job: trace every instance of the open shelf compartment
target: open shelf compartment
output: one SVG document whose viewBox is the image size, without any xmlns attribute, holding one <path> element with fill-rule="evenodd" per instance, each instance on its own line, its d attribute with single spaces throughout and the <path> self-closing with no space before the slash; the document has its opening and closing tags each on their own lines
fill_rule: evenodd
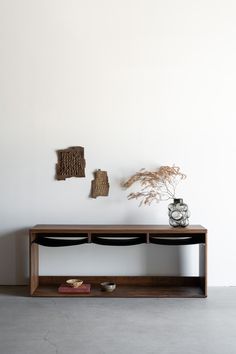
<svg viewBox="0 0 236 354">
<path fill-rule="evenodd" d="M 205 297 L 204 288 L 201 286 L 202 282 L 200 277 L 169 277 L 161 276 L 163 277 L 153 276 L 108 276 L 87 277 L 81 276 L 39 276 L 39 284 L 32 295 L 42 297 L 112 297 L 116 298 L 137 297 L 157 297 L 166 298 L 170 297 L 175 298 L 187 297 L 185 298 L 201 297 Z M 91 292 L 88 294 L 62 294 L 58 292 L 58 287 L 69 278 L 77 278 L 81 279 L 86 283 L 91 284 Z M 116 283 L 116 289 L 111 293 L 102 291 L 100 287 L 100 283 L 105 281 L 111 281 Z"/>
</svg>

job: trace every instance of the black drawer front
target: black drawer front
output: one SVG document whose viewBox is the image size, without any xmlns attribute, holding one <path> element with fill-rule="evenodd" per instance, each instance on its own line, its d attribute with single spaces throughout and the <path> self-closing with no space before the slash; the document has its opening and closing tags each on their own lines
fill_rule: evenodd
<svg viewBox="0 0 236 354">
<path fill-rule="evenodd" d="M 154 235 L 150 235 L 149 240 L 150 243 L 162 245 L 185 245 L 198 244 L 205 243 L 205 235 L 203 234 L 193 235 L 195 236 L 191 235 L 185 236 L 187 235 L 175 237 L 172 233 L 172 235 Z"/>
<path fill-rule="evenodd" d="M 145 236 L 141 236 L 133 237 L 130 235 L 129 234 L 129 238 L 125 237 L 117 239 L 118 238 L 114 238 L 114 234 L 112 237 L 107 236 L 101 237 L 103 236 L 92 235 L 92 242 L 96 244 L 102 245 L 113 246 L 128 246 L 141 244 L 146 243 L 146 238 Z M 119 235 L 115 235 L 115 237 L 120 237 Z"/>
<path fill-rule="evenodd" d="M 78 245 L 88 243 L 88 238 L 87 234 L 60 234 L 52 234 L 48 233 L 50 234 L 44 234 L 42 235 L 38 234 L 33 242 L 34 243 L 44 246 L 49 247 L 60 247 Z M 65 237 L 76 238 L 74 239 L 66 239 Z"/>
</svg>

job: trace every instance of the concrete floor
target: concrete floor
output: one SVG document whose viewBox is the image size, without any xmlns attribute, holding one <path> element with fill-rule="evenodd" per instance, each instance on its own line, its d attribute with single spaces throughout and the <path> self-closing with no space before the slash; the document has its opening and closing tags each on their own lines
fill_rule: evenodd
<svg viewBox="0 0 236 354">
<path fill-rule="evenodd" d="M 83 298 L 27 298 L 26 287 L 0 287 L 0 354 L 102 354 L 223 354 L 236 354 L 236 287 L 223 288 L 210 288 L 208 299 L 135 299 Z"/>
</svg>

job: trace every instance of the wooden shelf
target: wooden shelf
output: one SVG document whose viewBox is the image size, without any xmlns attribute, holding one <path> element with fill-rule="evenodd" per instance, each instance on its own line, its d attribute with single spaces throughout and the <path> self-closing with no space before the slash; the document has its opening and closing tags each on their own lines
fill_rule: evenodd
<svg viewBox="0 0 236 354">
<path fill-rule="evenodd" d="M 32 295 L 38 297 L 99 297 L 122 298 L 135 298 L 139 297 L 152 298 L 200 298 L 205 297 L 203 290 L 199 287 L 175 287 L 171 286 L 167 287 L 150 287 L 146 286 L 142 287 L 130 286 L 121 286 L 117 288 L 114 292 L 110 293 L 101 291 L 98 286 L 92 286 L 91 292 L 88 294 L 62 294 L 57 291 L 58 287 L 54 285 L 42 285 L 37 288 Z"/>
<path fill-rule="evenodd" d="M 40 283 L 33 294 L 33 296 L 44 297 L 101 297 L 124 298 L 129 297 L 133 298 L 138 297 L 148 297 L 152 298 L 156 297 L 165 298 L 190 298 L 205 297 L 204 290 L 201 286 L 201 279 L 198 277 L 155 277 L 151 276 L 141 277 L 108 277 L 104 276 L 94 277 L 86 277 L 76 276 L 76 278 L 84 279 L 84 282 L 91 284 L 91 292 L 88 294 L 64 294 L 58 293 L 58 286 L 70 277 L 42 276 L 38 278 Z M 117 286 L 115 290 L 112 293 L 101 291 L 100 287 L 100 283 L 107 280 L 116 282 Z"/>
<path fill-rule="evenodd" d="M 199 225 L 190 226 L 185 228 L 174 228 L 164 225 L 160 226 L 150 225 L 36 225 L 30 232 L 30 296 L 53 297 L 136 297 L 190 298 L 194 297 L 198 298 L 207 296 L 207 230 L 203 227 Z M 199 260 L 200 275 L 195 277 L 153 276 L 90 276 L 87 277 L 78 275 L 64 276 L 41 276 L 39 273 L 39 243 L 48 245 L 53 245 L 53 240 L 60 239 L 59 243 L 70 240 L 71 237 L 78 238 L 84 242 L 89 243 L 97 243 L 107 245 L 98 247 L 107 247 L 113 243 L 117 243 L 117 238 L 120 240 L 117 245 L 120 246 L 138 239 L 143 243 L 153 243 L 153 247 L 158 247 L 158 244 L 164 244 L 168 247 L 175 245 L 202 244 Z M 68 278 L 78 278 L 83 279 L 85 283 L 91 284 L 91 292 L 88 294 L 62 294 L 58 293 L 58 287 Z M 114 281 L 117 285 L 116 291 L 109 293 L 100 290 L 100 283 L 104 281 Z"/>
</svg>

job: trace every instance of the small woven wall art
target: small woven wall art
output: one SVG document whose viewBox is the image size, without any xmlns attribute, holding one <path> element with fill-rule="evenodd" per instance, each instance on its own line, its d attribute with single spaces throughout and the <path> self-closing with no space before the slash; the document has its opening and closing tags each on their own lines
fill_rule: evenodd
<svg viewBox="0 0 236 354">
<path fill-rule="evenodd" d="M 59 180 L 65 180 L 66 178 L 75 177 L 85 177 L 85 168 L 86 162 L 84 158 L 84 148 L 80 146 L 76 146 L 61 150 L 57 150 L 58 162 L 56 166 L 56 179 Z"/>
<path fill-rule="evenodd" d="M 94 171 L 95 178 L 96 179 L 92 180 L 91 189 L 91 194 L 92 198 L 95 198 L 99 196 L 108 196 L 109 192 L 109 183 L 107 173 L 106 171 L 101 171 L 99 168 L 95 173 Z"/>
</svg>

